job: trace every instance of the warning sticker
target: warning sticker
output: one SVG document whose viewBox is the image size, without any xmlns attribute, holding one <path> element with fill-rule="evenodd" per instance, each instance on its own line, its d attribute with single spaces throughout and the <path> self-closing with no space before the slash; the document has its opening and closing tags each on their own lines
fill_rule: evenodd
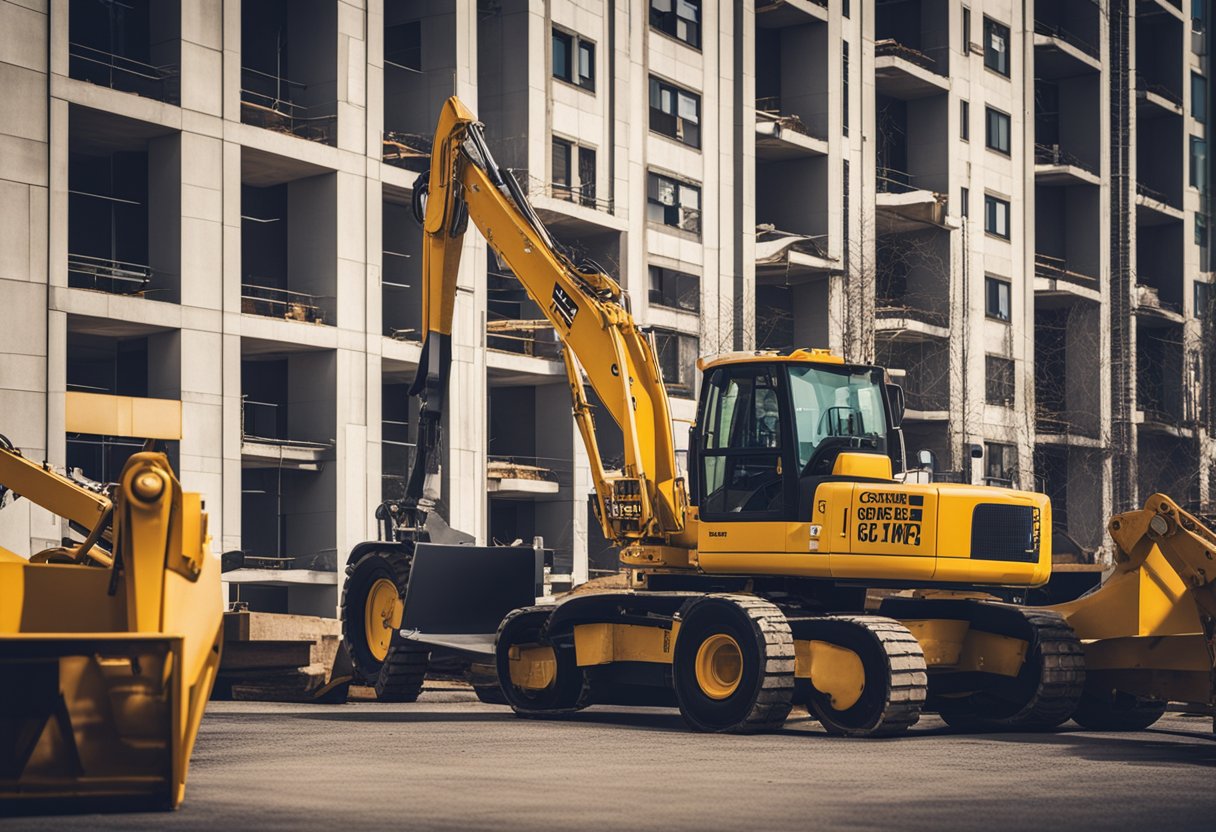
<svg viewBox="0 0 1216 832">
<path fill-rule="evenodd" d="M 920 547 L 924 507 L 924 496 L 897 492 L 863 492 L 858 495 L 859 505 L 856 512 L 856 537 L 859 542 L 914 547 Z"/>
<path fill-rule="evenodd" d="M 561 286 L 555 283 L 552 294 L 552 301 L 549 309 L 558 315 L 564 322 L 567 328 L 571 327 L 579 310 L 577 303 Z"/>
</svg>

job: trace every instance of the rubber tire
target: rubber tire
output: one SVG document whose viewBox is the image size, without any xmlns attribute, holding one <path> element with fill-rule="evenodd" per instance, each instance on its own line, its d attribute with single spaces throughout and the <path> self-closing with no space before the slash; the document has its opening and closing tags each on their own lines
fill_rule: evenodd
<svg viewBox="0 0 1216 832">
<path fill-rule="evenodd" d="M 577 664 L 573 645 L 551 644 L 544 631 L 553 607 L 526 607 L 512 611 L 501 622 L 497 634 L 495 652 L 496 664 L 501 692 L 506 704 L 510 705 L 517 715 L 527 718 L 550 718 L 566 715 L 585 708 L 589 702 L 589 690 L 585 674 Z M 526 691 L 518 688 L 510 682 L 509 650 L 512 645 L 548 644 L 554 649 L 557 666 L 556 678 L 553 684 L 541 691 Z"/>
<path fill-rule="evenodd" d="M 1098 731 L 1137 731 L 1146 729 L 1155 723 L 1165 714 L 1167 702 L 1149 699 L 1118 691 L 1097 691 L 1087 687 L 1072 717 L 1073 721 L 1086 729 Z"/>
<path fill-rule="evenodd" d="M 828 696 L 811 687 L 807 710 L 828 733 L 836 736 L 873 738 L 894 736 L 905 732 L 918 721 L 926 697 L 927 671 L 922 648 L 905 626 L 892 619 L 876 616 L 839 616 L 806 623 L 798 632 L 799 639 L 824 641 L 853 651 L 861 658 L 866 677 L 861 696 L 856 703 L 843 711 L 834 709 Z"/>
<path fill-rule="evenodd" d="M 371 652 L 364 631 L 364 610 L 370 588 L 380 577 L 392 580 L 403 597 L 408 580 L 411 558 L 401 552 L 388 550 L 372 550 L 346 568 L 347 579 L 343 590 L 340 611 L 343 639 L 351 658 L 355 680 L 374 688 L 379 702 L 415 702 L 421 692 L 429 658 L 429 651 L 394 634 L 385 658 L 379 661 Z"/>
<path fill-rule="evenodd" d="M 1032 628 L 1031 644 L 1019 675 L 1005 686 L 1026 697 L 1017 702 L 989 691 L 982 691 L 958 698 L 942 698 L 938 704 L 938 714 L 951 728 L 968 732 L 1001 731 L 1040 731 L 1054 729 L 1071 718 L 1079 702 L 1084 683 L 1084 658 L 1082 644 L 1062 616 L 1047 611 L 1026 609 L 1021 611 Z M 1051 679 L 1043 682 L 1044 667 L 1051 669 Z M 1050 628 L 1052 637 L 1045 642 L 1043 636 Z M 1044 659 L 1044 643 L 1050 646 Z"/>
<path fill-rule="evenodd" d="M 756 733 L 780 728 L 792 707 L 794 657 L 792 636 L 784 614 L 769 602 L 751 596 L 709 595 L 695 601 L 683 611 L 673 657 L 672 678 L 681 715 L 692 730 L 717 733 Z M 714 699 L 704 693 L 696 677 L 696 658 L 701 645 L 709 638 L 718 634 L 730 635 L 739 646 L 742 658 L 742 674 L 736 689 L 725 699 Z"/>
</svg>

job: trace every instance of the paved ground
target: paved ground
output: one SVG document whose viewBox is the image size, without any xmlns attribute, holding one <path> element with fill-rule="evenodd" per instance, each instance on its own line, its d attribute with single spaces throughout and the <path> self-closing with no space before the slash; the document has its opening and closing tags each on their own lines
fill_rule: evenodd
<svg viewBox="0 0 1216 832">
<path fill-rule="evenodd" d="M 1150 731 L 1118 735 L 1073 730 L 1044 735 L 955 736 L 934 717 L 925 717 L 908 737 L 881 742 L 830 739 L 806 717 L 792 719 L 782 733 L 760 736 L 711 736 L 688 733 L 675 711 L 595 708 L 562 723 L 518 720 L 504 708 L 480 705 L 465 691 L 434 691 L 413 705 L 349 704 L 341 707 L 212 702 L 203 722 L 183 808 L 174 814 L 34 818 L 0 821 L 0 828 L 282 830 L 333 829 L 624 829 L 967 829 L 1100 828 L 1216 829 L 1216 747 L 1208 720 L 1169 715 Z"/>
</svg>

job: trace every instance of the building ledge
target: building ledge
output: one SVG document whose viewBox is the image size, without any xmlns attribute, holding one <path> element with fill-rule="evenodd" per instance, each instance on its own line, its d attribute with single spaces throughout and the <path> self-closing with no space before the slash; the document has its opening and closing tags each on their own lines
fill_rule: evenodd
<svg viewBox="0 0 1216 832">
<path fill-rule="evenodd" d="M 1047 34 L 1036 32 L 1034 37 L 1036 77 L 1047 79 L 1063 78 L 1085 73 L 1086 72 L 1101 72 L 1101 60 L 1056 34 Z"/>
<path fill-rule="evenodd" d="M 1098 175 L 1075 164 L 1047 164 L 1035 163 L 1035 176 L 1036 184 L 1049 185 L 1090 185 L 1097 186 L 1101 185 L 1101 179 Z"/>
<path fill-rule="evenodd" d="M 1176 325 L 1181 326 L 1185 320 L 1180 308 L 1161 301 L 1156 287 L 1144 284 L 1135 284 L 1135 303 L 1133 311 L 1137 316 L 1152 319 L 1163 325 Z"/>
<path fill-rule="evenodd" d="M 949 410 L 928 410 L 906 409 L 903 423 L 914 422 L 944 422 L 949 420 Z"/>
<path fill-rule="evenodd" d="M 1183 221 L 1184 213 L 1181 209 L 1168 204 L 1161 196 L 1137 192 L 1135 198 L 1135 203 L 1137 207 L 1137 224 L 1147 226 L 1164 224 L 1171 221 Z"/>
<path fill-rule="evenodd" d="M 755 7 L 756 26 L 760 28 L 778 28 L 799 25 L 817 21 L 825 22 L 829 19 L 826 5 L 810 0 L 757 0 Z"/>
<path fill-rule="evenodd" d="M 537 186 L 531 185 L 528 190 L 528 199 L 546 226 L 560 235 L 570 236 L 599 234 L 608 231 L 624 232 L 628 225 L 625 219 L 603 209 L 581 204 L 576 201 L 558 198 L 542 193 L 537 193 Z"/>
<path fill-rule="evenodd" d="M 1174 99 L 1173 94 L 1167 94 L 1154 87 L 1142 87 L 1137 85 L 1135 91 L 1138 115 L 1147 118 L 1165 115 L 1182 116 L 1184 112 L 1182 103 Z"/>
<path fill-rule="evenodd" d="M 901 193 L 879 192 L 875 195 L 875 199 L 878 216 L 879 233 L 897 233 L 910 230 L 926 225 L 942 228 L 948 228 L 946 217 L 946 197 L 929 190 L 917 189 Z"/>
<path fill-rule="evenodd" d="M 1181 9 L 1169 0 L 1149 0 L 1150 3 L 1153 3 L 1168 14 L 1174 17 L 1181 22 L 1185 22 L 1185 18 Z"/>
<path fill-rule="evenodd" d="M 1079 432 L 1073 427 L 1062 421 L 1051 420 L 1050 424 L 1045 425 L 1043 419 L 1038 419 L 1036 423 L 1035 443 L 1042 445 L 1077 447 L 1091 448 L 1096 449 L 1105 447 L 1102 440 L 1085 432 Z"/>
<path fill-rule="evenodd" d="M 558 378 L 565 378 L 565 369 L 560 359 L 548 359 L 491 349 L 485 349 L 488 382 L 493 386 L 513 386 L 551 383 Z"/>
<path fill-rule="evenodd" d="M 921 341 L 931 339 L 947 340 L 950 334 L 949 327 L 923 319 L 929 317 L 942 317 L 934 313 L 911 309 L 880 308 L 876 310 L 875 329 L 875 337 L 887 340 Z"/>
<path fill-rule="evenodd" d="M 332 459 L 332 445 L 325 443 L 317 443 L 297 441 L 286 441 L 247 436 L 242 438 L 241 449 L 242 468 L 279 468 L 303 471 L 319 471 L 324 463 Z"/>
<path fill-rule="evenodd" d="M 789 117 L 781 118 L 757 110 L 756 135 L 756 155 L 758 159 L 774 161 L 823 156 L 828 155 L 829 147 L 826 139 L 816 137 L 791 127 Z"/>
<path fill-rule="evenodd" d="M 780 277 L 782 283 L 794 283 L 810 279 L 820 278 L 841 271 L 841 265 L 837 259 L 829 257 L 824 250 L 825 235 L 811 236 L 781 231 L 768 224 L 757 225 L 755 250 L 757 279 L 762 281 L 766 278 Z"/>
<path fill-rule="evenodd" d="M 1036 298 L 1080 299 L 1094 303 L 1101 303 L 1101 294 L 1097 280 L 1093 280 L 1091 284 L 1082 283 L 1075 279 L 1066 279 L 1036 275 L 1034 279 L 1034 290 Z"/>
<path fill-rule="evenodd" d="M 241 584 L 256 584 L 266 586 L 318 585 L 325 586 L 336 586 L 338 582 L 337 572 L 300 569 L 281 569 L 239 568 L 222 573 L 221 581 L 226 583 Z"/>
<path fill-rule="evenodd" d="M 1195 435 L 1194 428 L 1183 425 L 1181 419 L 1171 417 L 1167 414 L 1159 413 L 1137 409 L 1134 413 L 1133 420 L 1140 431 L 1166 437 L 1190 440 L 1194 439 Z"/>
<path fill-rule="evenodd" d="M 901 54 L 880 54 L 883 47 L 896 49 L 900 46 L 893 41 L 880 41 L 875 43 L 874 73 L 876 89 L 878 93 L 902 100 L 914 100 L 948 93 L 951 87 L 949 79 L 914 62 Z"/>
</svg>

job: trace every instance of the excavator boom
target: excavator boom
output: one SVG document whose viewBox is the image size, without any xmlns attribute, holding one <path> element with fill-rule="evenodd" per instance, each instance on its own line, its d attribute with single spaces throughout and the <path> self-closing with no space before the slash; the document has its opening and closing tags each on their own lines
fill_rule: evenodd
<svg viewBox="0 0 1216 832">
<path fill-rule="evenodd" d="M 455 308 L 457 275 L 464 234 L 470 219 L 481 231 L 493 251 L 507 265 L 555 329 L 565 347 L 564 356 L 580 432 L 588 449 L 604 535 L 622 545 L 641 539 L 667 541 L 684 529 L 687 500 L 676 466 L 669 405 L 652 344 L 635 323 L 619 285 L 593 263 L 575 264 L 550 236 L 510 173 L 497 166 L 484 141 L 483 127 L 457 98 L 448 99 L 438 123 L 429 173 L 415 188 L 425 196 L 423 272 L 423 357 L 411 392 L 424 396 L 419 431 L 419 447 L 406 495 L 415 506 L 426 503 L 426 475 L 438 469 L 433 458 L 451 357 L 451 326 Z M 596 446 L 591 411 L 584 394 L 581 369 L 623 435 L 624 465 L 619 474 L 604 471 Z"/>
</svg>

